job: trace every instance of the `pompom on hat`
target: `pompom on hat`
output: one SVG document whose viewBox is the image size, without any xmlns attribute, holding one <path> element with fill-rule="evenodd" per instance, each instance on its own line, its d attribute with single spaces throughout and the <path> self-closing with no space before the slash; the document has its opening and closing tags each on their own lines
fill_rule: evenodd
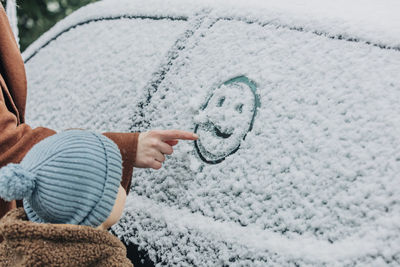
<svg viewBox="0 0 400 267">
<path fill-rule="evenodd" d="M 103 135 L 87 131 L 71 130 L 48 137 L 33 147 L 27 154 L 20 164 L 10 164 L 0 169 L 0 197 L 8 201 L 16 199 L 23 199 L 25 210 L 30 221 L 42 223 L 53 223 L 98 226 L 106 220 L 110 214 L 115 202 L 120 184 L 122 173 L 122 159 L 117 145 Z"/>
</svg>

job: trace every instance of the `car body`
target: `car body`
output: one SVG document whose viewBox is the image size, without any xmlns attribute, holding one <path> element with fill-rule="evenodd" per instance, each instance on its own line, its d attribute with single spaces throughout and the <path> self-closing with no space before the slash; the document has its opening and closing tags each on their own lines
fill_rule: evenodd
<svg viewBox="0 0 400 267">
<path fill-rule="evenodd" d="M 400 118 L 400 21 L 397 16 L 400 5 L 394 1 L 382 2 L 310 1 L 304 4 L 294 1 L 208 1 L 193 3 L 178 0 L 164 1 L 138 1 L 102 1 L 83 8 L 63 20 L 27 49 L 24 55 L 28 77 L 28 93 L 27 122 L 60 130 L 75 127 L 101 131 L 139 131 L 174 128 L 197 132 L 201 138 L 195 142 L 181 142 L 160 170 L 135 170 L 124 216 L 112 230 L 127 244 L 135 244 L 145 251 L 154 263 L 177 266 L 360 265 L 400 265 Z"/>
</svg>

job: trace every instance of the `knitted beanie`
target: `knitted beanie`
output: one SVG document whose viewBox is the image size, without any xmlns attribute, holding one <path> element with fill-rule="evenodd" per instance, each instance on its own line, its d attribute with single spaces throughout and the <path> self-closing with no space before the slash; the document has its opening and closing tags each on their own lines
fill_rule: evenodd
<svg viewBox="0 0 400 267">
<path fill-rule="evenodd" d="M 16 199 L 23 199 L 24 208 L 30 221 L 42 223 L 51 223 L 85 225 L 97 227 L 107 219 L 111 212 L 115 202 L 119 187 L 122 173 L 122 161 L 118 146 L 105 136 L 91 132 L 78 130 L 71 130 L 48 137 L 33 147 L 27 154 L 20 164 L 10 164 L 0 169 L 0 197 L 8 201 Z"/>
</svg>

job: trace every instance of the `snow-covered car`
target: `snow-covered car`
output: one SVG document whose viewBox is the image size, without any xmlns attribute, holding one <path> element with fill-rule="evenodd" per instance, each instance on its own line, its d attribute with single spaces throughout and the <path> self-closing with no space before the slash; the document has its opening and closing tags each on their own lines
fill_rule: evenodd
<svg viewBox="0 0 400 267">
<path fill-rule="evenodd" d="M 138 245 L 156 265 L 183 266 L 383 266 L 398 266 L 400 262 L 400 43 L 400 3 L 395 1 L 282 1 L 201 1 L 192 3 L 182 0 L 105 0 L 82 8 L 59 23 L 28 48 L 24 53 L 28 78 L 27 122 L 35 126 L 43 125 L 59 130 L 76 127 L 102 131 L 144 131 L 150 129 L 181 129 L 197 132 L 201 138 L 195 142 L 181 142 L 159 171 L 135 169 L 131 188 L 123 218 L 112 230 L 126 243 Z"/>
</svg>

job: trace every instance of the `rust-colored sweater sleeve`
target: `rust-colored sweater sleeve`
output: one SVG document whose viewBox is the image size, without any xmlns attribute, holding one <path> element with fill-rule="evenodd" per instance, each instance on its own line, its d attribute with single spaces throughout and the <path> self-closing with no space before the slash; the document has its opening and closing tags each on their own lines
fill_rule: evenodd
<svg viewBox="0 0 400 267">
<path fill-rule="evenodd" d="M 128 194 L 130 190 L 133 168 L 136 158 L 136 153 L 139 133 L 114 133 L 110 132 L 108 133 L 104 133 L 104 135 L 114 141 L 117 145 L 119 147 L 122 158 L 122 164 L 123 170 L 121 184 Z"/>
</svg>

